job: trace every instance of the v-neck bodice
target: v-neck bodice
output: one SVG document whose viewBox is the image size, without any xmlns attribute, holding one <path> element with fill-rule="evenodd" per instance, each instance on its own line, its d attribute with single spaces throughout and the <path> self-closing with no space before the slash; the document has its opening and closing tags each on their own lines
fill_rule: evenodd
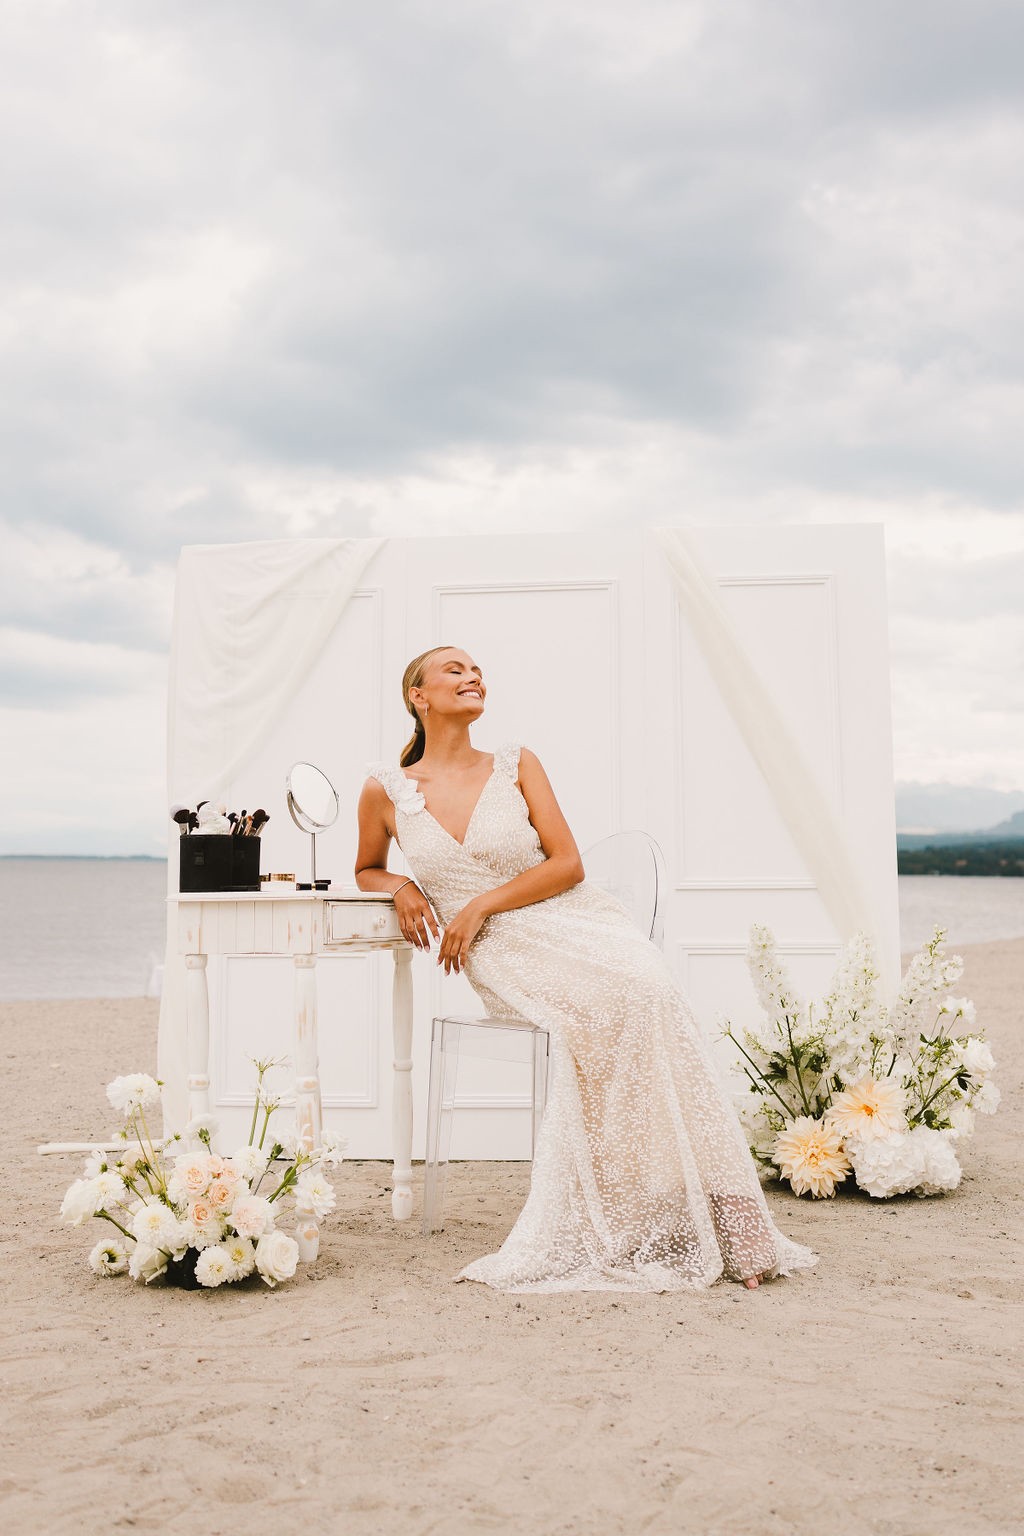
<svg viewBox="0 0 1024 1536">
<path fill-rule="evenodd" d="M 412 871 L 443 923 L 449 921 L 468 901 L 544 861 L 545 856 L 537 833 L 530 822 L 528 807 L 516 783 L 520 750 L 519 744 L 505 743 L 495 751 L 491 772 L 481 790 L 461 842 L 445 829 L 426 808 L 425 798 L 416 781 L 399 768 L 388 764 L 373 764 L 368 772 L 382 784 L 394 803 L 396 837 Z"/>
<path fill-rule="evenodd" d="M 498 759 L 497 752 L 492 757 L 492 766 L 477 796 L 461 839 L 456 838 L 433 814 L 424 804 L 423 811 L 458 847 L 465 847 L 481 804 L 496 774 Z M 400 770 L 403 775 L 418 793 L 418 780 Z"/>
</svg>

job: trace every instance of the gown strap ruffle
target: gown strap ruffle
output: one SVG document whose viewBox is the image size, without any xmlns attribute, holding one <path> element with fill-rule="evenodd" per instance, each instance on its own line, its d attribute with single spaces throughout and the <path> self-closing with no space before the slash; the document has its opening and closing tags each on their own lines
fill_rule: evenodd
<svg viewBox="0 0 1024 1536">
<path fill-rule="evenodd" d="M 392 801 L 397 804 L 405 786 L 408 786 L 410 782 L 399 768 L 385 762 L 374 762 L 367 765 L 366 770 L 367 777 L 372 777 L 382 784 Z"/>
<path fill-rule="evenodd" d="M 515 741 L 502 743 L 495 751 L 494 756 L 494 770 L 515 782 L 518 777 L 521 744 Z"/>
</svg>

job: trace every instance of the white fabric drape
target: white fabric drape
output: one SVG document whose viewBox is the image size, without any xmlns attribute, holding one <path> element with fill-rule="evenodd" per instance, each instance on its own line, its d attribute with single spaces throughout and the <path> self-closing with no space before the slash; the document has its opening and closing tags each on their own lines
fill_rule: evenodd
<svg viewBox="0 0 1024 1536">
<path fill-rule="evenodd" d="M 215 799 L 227 791 L 234 776 L 264 741 L 325 645 L 368 565 L 385 541 L 379 539 L 301 539 L 184 547 L 179 560 L 170 658 L 168 712 L 168 801 L 195 804 L 197 799 Z M 187 1054 L 183 958 L 178 955 L 173 930 L 168 931 L 158 1041 L 158 1073 L 163 1083 L 164 1121 L 168 1130 L 181 1128 L 187 1115 Z M 177 894 L 178 835 L 173 827 L 169 855 L 169 895 Z"/>
<path fill-rule="evenodd" d="M 216 798 L 260 745 L 320 653 L 366 567 L 384 541 L 379 539 L 305 539 L 184 548 L 179 562 L 170 663 L 168 733 L 168 783 L 171 802 L 193 803 L 198 798 Z"/>
<path fill-rule="evenodd" d="M 737 632 L 715 584 L 706 571 L 691 534 L 677 527 L 653 530 L 664 551 L 681 606 L 724 701 L 766 781 L 785 824 L 843 941 L 860 930 L 873 935 L 876 926 L 842 827 L 810 769 L 806 757 L 782 715 L 774 697 L 758 673 Z"/>
</svg>

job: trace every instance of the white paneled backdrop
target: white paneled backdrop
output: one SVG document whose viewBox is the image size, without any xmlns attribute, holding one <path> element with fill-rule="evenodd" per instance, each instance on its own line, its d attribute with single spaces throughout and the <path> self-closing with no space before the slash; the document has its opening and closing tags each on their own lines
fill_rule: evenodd
<svg viewBox="0 0 1024 1536">
<path fill-rule="evenodd" d="M 742 1021 L 755 1007 L 743 957 L 751 921 L 770 923 L 800 984 L 813 991 L 828 979 L 838 948 L 837 934 L 682 616 L 657 540 L 637 533 L 389 540 L 374 558 L 320 657 L 270 735 L 227 792 L 231 805 L 264 805 L 273 817 L 264 835 L 263 870 L 307 870 L 307 842 L 287 818 L 283 786 L 290 763 L 303 758 L 322 767 L 338 787 L 342 809 L 338 825 L 320 839 L 319 871 L 350 886 L 356 845 L 355 806 L 368 762 L 396 757 L 411 728 L 399 695 L 401 674 L 410 657 L 438 642 L 466 647 L 483 668 L 490 696 L 474 740 L 485 751 L 511 737 L 532 746 L 544 763 L 581 848 L 618 829 L 644 827 L 662 843 L 670 872 L 665 949 L 710 1038 L 722 1013 Z M 771 688 L 845 830 L 872 907 L 885 970 L 894 977 L 899 954 L 884 561 L 881 527 L 834 526 L 697 530 L 697 545 L 766 684 Z M 345 955 L 319 962 L 321 1067 L 326 1117 L 348 1136 L 350 1156 L 385 1157 L 390 1154 L 390 957 Z M 293 966 L 286 957 L 210 960 L 213 1025 L 212 1096 L 229 1143 L 251 1113 L 251 1056 L 290 1050 Z M 464 1059 L 453 1153 L 456 1157 L 523 1157 L 529 1152 L 528 1067 Z M 439 1011 L 480 1011 L 464 978 L 444 978 L 427 956 L 414 957 L 416 1156 L 421 1156 L 430 1020 Z"/>
</svg>

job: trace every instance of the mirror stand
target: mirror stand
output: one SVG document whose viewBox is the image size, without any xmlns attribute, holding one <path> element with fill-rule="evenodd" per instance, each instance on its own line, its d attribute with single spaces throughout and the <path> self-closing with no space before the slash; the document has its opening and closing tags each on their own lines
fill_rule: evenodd
<svg viewBox="0 0 1024 1536">
<path fill-rule="evenodd" d="M 316 841 L 317 833 L 327 829 L 335 822 L 338 812 L 338 796 L 329 779 L 318 769 L 307 763 L 296 763 L 292 768 L 287 779 L 287 803 L 289 812 L 295 825 L 310 836 L 311 878 L 309 882 L 295 882 L 298 891 L 327 891 L 330 886 L 330 877 L 317 876 Z"/>
</svg>

